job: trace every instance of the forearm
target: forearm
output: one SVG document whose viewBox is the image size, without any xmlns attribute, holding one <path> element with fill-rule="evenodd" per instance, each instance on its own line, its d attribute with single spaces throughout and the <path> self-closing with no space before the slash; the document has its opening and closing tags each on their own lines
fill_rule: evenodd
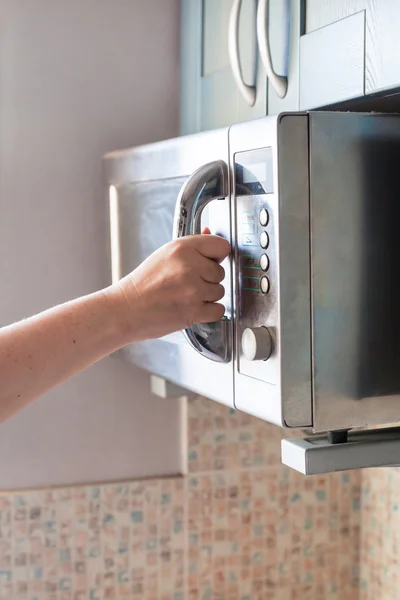
<svg viewBox="0 0 400 600">
<path fill-rule="evenodd" d="M 28 319 L 0 329 L 0 423 L 47 391 L 129 342 L 125 337 L 123 324 L 119 318 L 117 308 L 112 305 L 114 301 L 113 295 L 98 292 L 46 311 Z"/>
<path fill-rule="evenodd" d="M 0 330 L 0 423 L 49 390 L 107 355 L 131 342 L 162 337 L 177 330 L 186 328 L 192 324 L 218 321 L 224 314 L 224 306 L 217 303 L 224 296 L 224 288 L 220 283 L 224 277 L 224 270 L 218 263 L 228 256 L 230 249 L 228 242 L 214 235 L 186 236 L 159 249 L 134 271 L 109 288 L 56 307 Z"/>
</svg>

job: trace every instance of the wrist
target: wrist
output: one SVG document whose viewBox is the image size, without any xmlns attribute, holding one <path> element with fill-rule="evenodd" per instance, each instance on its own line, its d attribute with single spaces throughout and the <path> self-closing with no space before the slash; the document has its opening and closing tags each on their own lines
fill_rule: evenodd
<svg viewBox="0 0 400 600">
<path fill-rule="evenodd" d="M 134 321 L 134 315 L 140 311 L 138 306 L 139 298 L 127 298 L 125 293 L 123 287 L 116 283 L 102 290 L 107 303 L 107 311 L 112 321 L 116 333 L 118 345 L 121 347 L 135 341 L 135 332 L 138 328 Z"/>
</svg>

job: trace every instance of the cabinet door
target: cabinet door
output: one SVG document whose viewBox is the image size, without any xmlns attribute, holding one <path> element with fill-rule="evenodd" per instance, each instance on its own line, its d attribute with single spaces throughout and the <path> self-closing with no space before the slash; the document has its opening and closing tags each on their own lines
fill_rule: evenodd
<svg viewBox="0 0 400 600">
<path fill-rule="evenodd" d="M 400 2 L 389 0 L 368 0 L 369 6 L 367 28 L 366 61 L 366 93 L 372 93 L 382 91 L 386 89 L 396 88 L 400 87 L 399 33 L 400 13 Z"/>
<path fill-rule="evenodd" d="M 269 5 L 267 30 L 263 31 L 258 26 L 258 43 L 261 56 L 263 52 L 263 46 L 268 45 L 271 57 L 271 65 L 274 72 L 278 75 L 285 77 L 287 83 L 286 92 L 283 97 L 279 94 L 272 78 L 267 79 L 268 114 L 272 115 L 287 111 L 296 111 L 299 107 L 299 59 L 302 9 L 300 0 L 269 0 Z M 267 0 L 259 0 L 260 3 Z"/>
<path fill-rule="evenodd" d="M 329 29 L 332 24 L 365 10 L 365 94 L 369 94 L 400 87 L 400 62 L 397 58 L 399 45 L 398 38 L 398 25 L 400 21 L 400 2 L 392 0 L 307 0 L 306 27 L 307 34 L 325 27 Z M 353 28 L 354 38 L 353 43 L 360 45 L 360 25 L 357 30 Z M 354 57 L 349 56 L 347 60 L 351 61 Z"/>
<path fill-rule="evenodd" d="M 182 0 L 181 26 L 181 134 L 223 127 L 242 121 L 266 115 L 266 83 L 265 72 L 258 56 L 256 34 L 256 20 L 257 0 L 243 0 L 239 3 L 233 0 Z M 255 87 L 255 102 L 251 106 L 240 92 L 233 73 L 228 47 L 229 25 L 235 5 L 238 9 L 238 36 L 237 53 L 244 81 L 247 85 Z"/>
<path fill-rule="evenodd" d="M 330 25 L 361 11 L 366 9 L 370 0 L 306 0 L 305 23 L 305 32 L 309 33 Z"/>
<path fill-rule="evenodd" d="M 366 11 L 368 0 L 306 0 L 305 11 L 305 29 L 300 39 L 299 104 L 301 109 L 308 109 L 322 107 L 363 96 L 365 92 L 365 59 L 366 29 Z"/>
<path fill-rule="evenodd" d="M 233 75 L 229 59 L 228 44 L 228 29 L 230 13 L 234 0 L 203 0 L 203 21 L 201 47 L 202 54 L 200 80 L 200 130 L 211 129 L 229 125 L 237 121 L 239 112 L 237 87 Z M 247 84 L 254 85 L 254 80 L 248 80 L 248 65 L 243 61 L 244 75 Z M 253 0 L 243 0 L 246 7 Z M 241 17 L 244 12 L 243 7 Z"/>
<path fill-rule="evenodd" d="M 202 59 L 202 66 L 200 86 L 200 124 L 201 130 L 216 128 L 260 117 L 266 115 L 266 82 L 264 70 L 258 56 L 256 34 L 256 22 L 257 0 L 251 0 L 203 0 Z M 238 42 L 236 46 L 237 59 L 242 71 L 242 77 L 246 85 L 254 87 L 255 101 L 253 105 L 243 96 L 235 79 L 228 48 L 229 28 L 234 26 L 231 22 L 235 6 L 237 10 Z"/>
</svg>

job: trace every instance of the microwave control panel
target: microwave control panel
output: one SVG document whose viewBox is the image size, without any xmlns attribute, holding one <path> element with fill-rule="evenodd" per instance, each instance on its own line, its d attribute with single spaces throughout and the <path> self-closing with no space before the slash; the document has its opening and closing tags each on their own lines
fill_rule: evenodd
<svg viewBox="0 0 400 600">
<path fill-rule="evenodd" d="M 277 384 L 279 373 L 278 364 L 277 271 L 277 255 L 275 231 L 278 205 L 273 186 L 272 148 L 264 148 L 251 151 L 236 153 L 235 158 L 235 213 L 236 245 L 235 253 L 236 275 L 236 315 L 237 319 L 236 336 L 236 353 L 239 373 L 272 384 Z"/>
</svg>

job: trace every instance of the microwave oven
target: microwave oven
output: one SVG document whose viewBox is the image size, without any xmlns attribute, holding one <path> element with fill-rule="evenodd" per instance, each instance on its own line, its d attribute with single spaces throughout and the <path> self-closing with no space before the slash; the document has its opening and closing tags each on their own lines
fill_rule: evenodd
<svg viewBox="0 0 400 600">
<path fill-rule="evenodd" d="M 310 473 L 400 463 L 400 436 L 396 428 L 381 429 L 374 426 L 396 423 L 400 418 L 400 116 L 370 113 L 318 112 L 282 114 L 224 128 L 109 153 L 103 159 L 110 219 L 110 259 L 113 282 L 131 271 L 155 250 L 175 237 L 200 232 L 203 225 L 229 240 L 233 251 L 225 263 L 225 315 L 220 322 L 200 325 L 159 339 L 132 344 L 120 350 L 116 355 L 174 384 L 290 430 L 307 431 L 306 438 L 290 438 L 282 442 L 282 461 L 304 473 Z"/>
</svg>

